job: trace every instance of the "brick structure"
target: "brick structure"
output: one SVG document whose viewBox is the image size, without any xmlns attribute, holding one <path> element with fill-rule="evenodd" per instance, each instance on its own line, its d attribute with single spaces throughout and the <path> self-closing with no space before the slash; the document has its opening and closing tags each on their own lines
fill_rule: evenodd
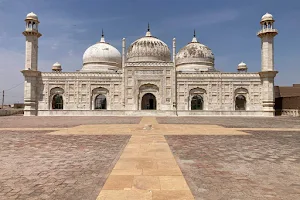
<svg viewBox="0 0 300 200">
<path fill-rule="evenodd" d="M 300 84 L 293 84 L 293 86 L 275 86 L 275 106 L 276 114 L 279 115 L 299 116 L 300 116 Z"/>
</svg>

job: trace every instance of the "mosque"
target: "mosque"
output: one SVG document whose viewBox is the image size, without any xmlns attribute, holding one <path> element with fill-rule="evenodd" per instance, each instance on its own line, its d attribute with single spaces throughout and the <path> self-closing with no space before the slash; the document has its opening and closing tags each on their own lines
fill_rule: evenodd
<svg viewBox="0 0 300 200">
<path fill-rule="evenodd" d="M 170 116 L 274 116 L 274 79 L 277 73 L 274 69 L 274 38 L 278 32 L 274 27 L 274 20 L 272 15 L 267 13 L 262 17 L 260 22 L 261 28 L 257 35 L 261 40 L 261 71 L 254 73 L 247 72 L 247 65 L 242 62 L 237 67 L 237 71 L 231 73 L 218 71 L 214 64 L 215 58 L 211 49 L 198 41 L 195 34 L 190 43 L 177 51 L 175 38 L 173 39 L 172 52 L 164 42 L 151 34 L 149 26 L 144 37 L 137 39 L 127 49 L 125 37 L 122 41 L 122 53 L 106 41 L 103 34 L 100 41 L 86 49 L 83 55 L 82 69 L 74 72 L 63 72 L 61 63 L 56 62 L 52 67 L 52 72 L 42 72 L 38 70 L 38 39 L 42 36 L 38 29 L 40 23 L 37 15 L 31 12 L 25 17 L 26 28 L 23 34 L 26 38 L 25 69 L 21 71 L 25 77 L 24 92 L 24 116 L 106 116 L 110 115 L 117 116 L 139 116 L 143 115 Z"/>
</svg>

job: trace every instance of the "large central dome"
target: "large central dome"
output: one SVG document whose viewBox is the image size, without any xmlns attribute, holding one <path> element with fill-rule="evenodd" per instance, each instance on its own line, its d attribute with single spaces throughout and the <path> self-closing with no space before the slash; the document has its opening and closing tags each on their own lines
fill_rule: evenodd
<svg viewBox="0 0 300 200">
<path fill-rule="evenodd" d="M 132 43 L 128 49 L 127 54 L 127 61 L 130 62 L 167 62 L 171 61 L 170 51 L 167 45 L 162 41 L 155 37 L 151 35 L 149 28 L 145 36 L 139 39 Z"/>
</svg>

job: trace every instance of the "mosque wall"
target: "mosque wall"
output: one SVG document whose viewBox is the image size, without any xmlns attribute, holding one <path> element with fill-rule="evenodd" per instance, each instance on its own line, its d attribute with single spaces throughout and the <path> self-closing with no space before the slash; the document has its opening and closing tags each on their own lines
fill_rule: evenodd
<svg viewBox="0 0 300 200">
<path fill-rule="evenodd" d="M 74 73 L 42 73 L 38 83 L 38 110 L 52 110 L 52 102 L 54 95 L 58 94 L 62 96 L 63 100 L 63 110 L 93 110 L 95 104 L 94 102 L 96 97 L 101 94 L 105 96 L 107 101 L 107 110 L 123 110 L 122 104 L 120 104 L 122 98 L 121 95 L 121 85 L 122 79 L 121 74 L 115 73 L 78 73 Z"/>
<path fill-rule="evenodd" d="M 122 111 L 135 111 L 142 110 L 142 98 L 144 94 L 151 93 L 156 97 L 157 105 L 156 110 L 161 111 L 175 111 L 173 104 L 176 100 L 173 98 L 175 93 L 175 75 L 172 65 L 165 67 L 154 68 L 144 67 L 127 67 L 125 71 L 125 93 L 120 92 L 123 90 L 122 77 L 122 73 L 84 73 L 80 72 L 68 73 L 41 73 L 41 77 L 38 80 L 38 109 L 40 114 L 46 111 L 53 111 L 52 106 L 53 97 L 58 94 L 62 96 L 63 100 L 63 110 L 54 111 L 64 115 L 72 115 L 72 112 L 80 112 L 84 115 L 96 115 L 89 113 L 83 113 L 80 111 L 91 111 L 95 110 L 95 98 L 101 94 L 106 97 L 107 105 L 106 111 L 118 111 L 117 115 L 123 115 Z M 246 99 L 246 107 L 245 111 L 237 111 L 241 114 L 247 115 L 246 111 L 250 112 L 262 110 L 261 97 L 262 87 L 260 78 L 258 73 L 222 73 L 218 72 L 192 73 L 181 73 L 177 72 L 177 103 L 179 115 L 190 115 L 194 113 L 185 113 L 192 111 L 191 100 L 196 95 L 200 95 L 203 99 L 203 109 L 197 111 L 206 115 L 215 115 L 219 111 L 235 111 L 235 99 L 237 95 L 243 95 Z M 125 98 L 125 108 L 122 103 Z"/>
<path fill-rule="evenodd" d="M 260 111 L 262 108 L 261 102 L 262 102 L 261 96 L 262 86 L 260 78 L 258 73 L 225 73 L 213 72 L 209 73 L 178 73 L 177 84 L 178 91 L 177 95 L 178 103 L 178 110 L 191 110 L 191 101 L 194 96 L 199 95 L 203 98 L 203 111 L 234 111 L 236 104 L 236 98 L 239 94 L 245 96 L 246 100 L 246 111 Z"/>
</svg>

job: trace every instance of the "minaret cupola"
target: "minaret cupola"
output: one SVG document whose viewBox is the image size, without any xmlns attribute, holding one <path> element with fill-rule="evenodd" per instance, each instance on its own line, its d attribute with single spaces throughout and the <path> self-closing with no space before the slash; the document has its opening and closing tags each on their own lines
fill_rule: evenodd
<svg viewBox="0 0 300 200">
<path fill-rule="evenodd" d="M 275 20 L 274 21 L 273 15 L 269 14 L 271 13 L 266 13 L 266 14 L 262 16 L 260 23 L 261 25 L 261 29 L 258 33 L 257 35 L 260 37 L 264 37 L 265 34 L 271 34 L 273 37 L 277 35 L 278 33 L 278 31 L 274 28 L 274 24 Z"/>
<path fill-rule="evenodd" d="M 32 12 L 28 14 L 27 15 L 25 20 L 26 24 L 25 31 L 28 32 L 34 32 L 38 33 L 38 26 L 40 22 L 39 23 L 38 16 L 34 13 Z M 42 34 L 38 34 L 38 37 L 42 36 L 40 35 Z"/>
</svg>

